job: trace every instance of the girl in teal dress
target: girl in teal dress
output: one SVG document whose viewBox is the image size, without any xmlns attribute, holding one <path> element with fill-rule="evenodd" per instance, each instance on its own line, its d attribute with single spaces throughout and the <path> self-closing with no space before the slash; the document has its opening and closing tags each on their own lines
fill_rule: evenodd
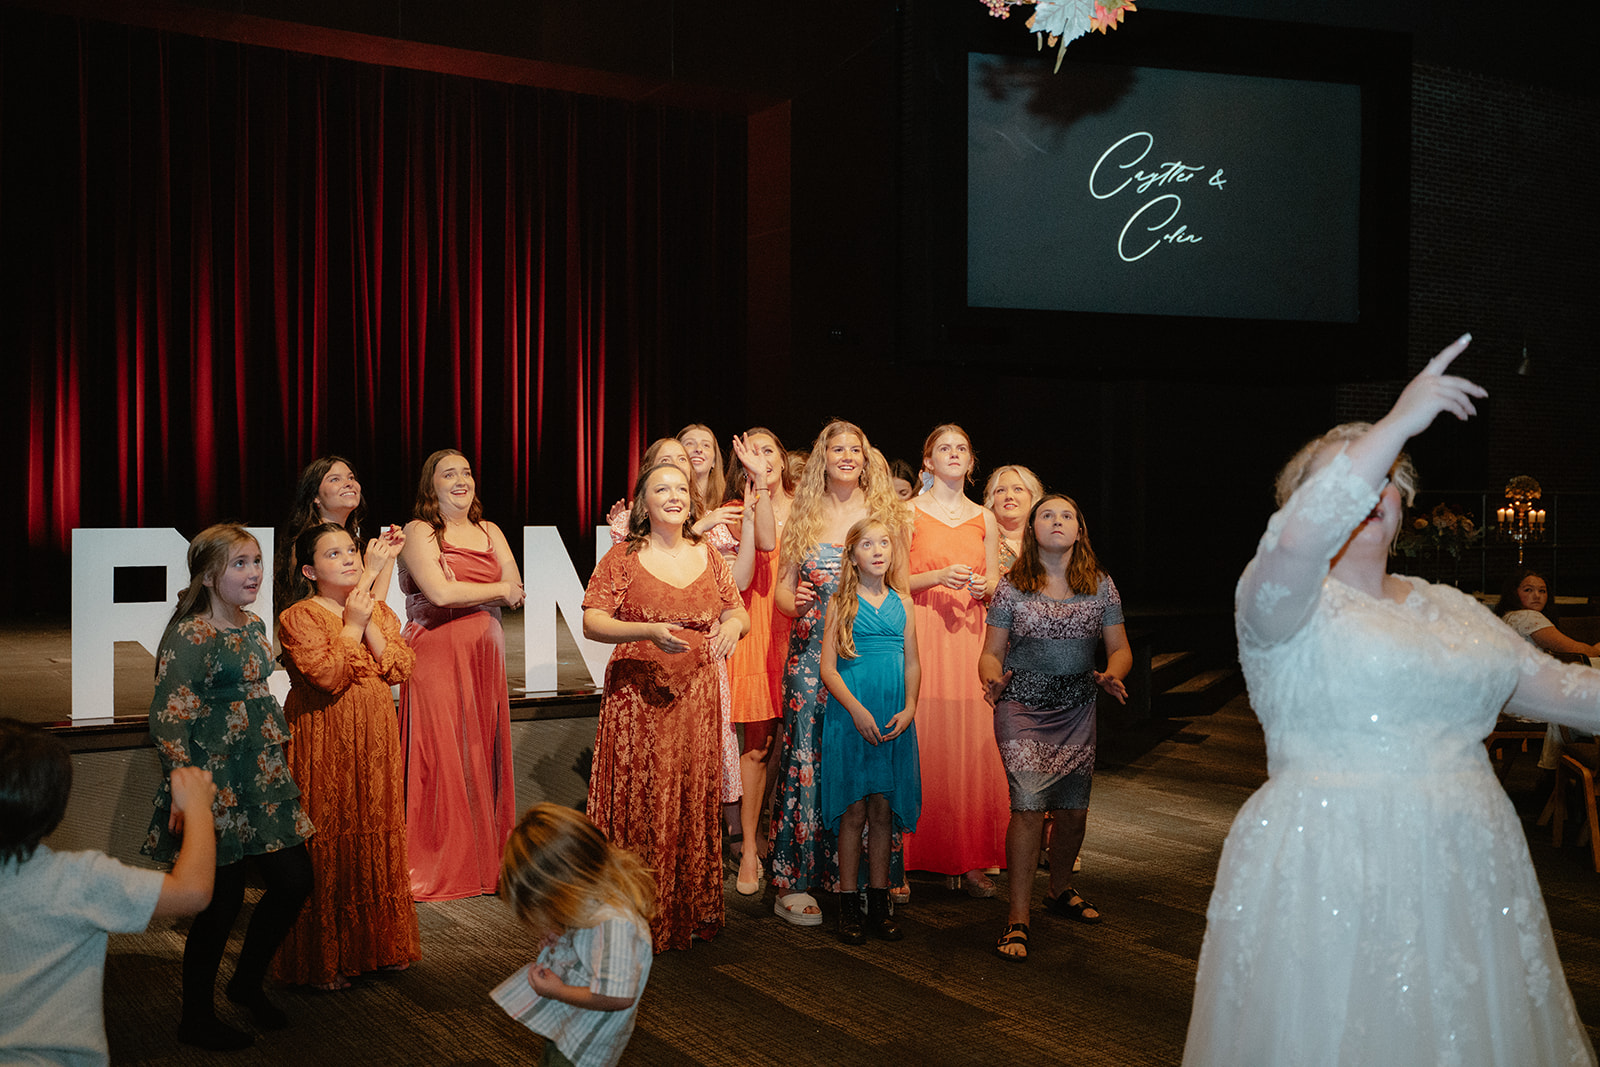
<svg viewBox="0 0 1600 1067">
<path fill-rule="evenodd" d="M 857 841 L 866 827 L 868 875 L 866 930 L 885 940 L 900 940 L 901 932 L 888 913 L 891 831 L 914 832 L 921 807 L 919 759 L 914 724 L 920 673 L 911 602 L 894 560 L 904 558 L 884 524 L 869 518 L 856 522 L 847 534 L 838 587 L 828 606 L 821 649 L 820 676 L 833 701 L 824 713 L 821 767 L 822 818 L 841 841 Z M 856 945 L 865 940 L 857 886 L 859 850 L 841 848 L 839 858 L 841 892 L 837 931 L 841 940 Z"/>
</svg>

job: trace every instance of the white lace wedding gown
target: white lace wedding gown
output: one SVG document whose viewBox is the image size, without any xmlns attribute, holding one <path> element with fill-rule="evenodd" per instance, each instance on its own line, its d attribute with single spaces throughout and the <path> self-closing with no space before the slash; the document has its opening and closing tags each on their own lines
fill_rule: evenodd
<svg viewBox="0 0 1600 1067">
<path fill-rule="evenodd" d="M 1563 665 L 1537 652 L 1474 600 L 1455 590 L 1414 580 L 1406 603 L 1374 599 L 1328 576 L 1329 562 L 1378 498 L 1341 453 L 1275 514 L 1237 589 L 1237 632 L 1251 703 L 1266 732 L 1269 780 L 1240 810 L 1224 845 L 1200 961 L 1183 1064 L 1233 1067 L 1595 1064 L 1595 1057 L 1564 978 L 1519 819 L 1489 766 L 1483 742 L 1507 700 L 1564 722 L 1600 720 L 1600 671 Z"/>
</svg>

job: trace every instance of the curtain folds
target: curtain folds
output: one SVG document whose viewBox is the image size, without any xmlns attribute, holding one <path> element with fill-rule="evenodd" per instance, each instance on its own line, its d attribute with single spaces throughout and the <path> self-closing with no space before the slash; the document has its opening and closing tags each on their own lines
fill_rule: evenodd
<svg viewBox="0 0 1600 1067">
<path fill-rule="evenodd" d="M 505 525 L 557 523 L 575 543 L 621 494 L 649 437 L 719 413 L 704 405 L 743 364 L 744 119 L 369 65 L 0 8 L 0 337 L 15 377 L 4 394 L 5 434 L 26 455 L 25 538 L 35 552 L 61 553 L 76 526 L 174 525 L 187 533 L 221 518 L 276 525 L 299 467 L 321 453 L 340 452 L 355 460 L 377 522 L 409 517 L 420 460 L 438 447 L 459 447 L 474 462 L 488 515 Z"/>
</svg>

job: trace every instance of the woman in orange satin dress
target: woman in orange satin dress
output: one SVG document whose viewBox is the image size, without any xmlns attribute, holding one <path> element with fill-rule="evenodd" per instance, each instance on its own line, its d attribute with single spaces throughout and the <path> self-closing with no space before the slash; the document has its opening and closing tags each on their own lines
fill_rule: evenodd
<svg viewBox="0 0 1600 1067">
<path fill-rule="evenodd" d="M 409 619 L 404 635 L 417 654 L 416 670 L 401 691 L 400 720 L 406 755 L 407 848 L 415 900 L 446 900 L 496 892 L 503 848 L 516 819 L 505 648 L 500 608 L 520 608 L 525 595 L 519 571 L 503 532 L 485 519 L 470 465 L 460 451 L 445 449 L 434 453 L 423 463 L 414 520 L 407 525 L 399 572 Z"/>
<path fill-rule="evenodd" d="M 765 839 L 758 838 L 760 817 L 766 797 L 775 738 L 782 723 L 782 691 L 792 619 L 776 610 L 775 596 L 779 570 L 777 543 L 794 497 L 794 483 L 788 475 L 786 452 L 774 433 L 758 426 L 734 439 L 735 462 L 730 465 L 730 492 L 753 500 L 744 510 L 738 551 L 732 568 L 751 622 L 751 632 L 737 647 L 729 662 L 731 718 L 742 730 L 740 768 L 743 791 L 740 808 L 742 846 L 735 889 L 742 895 L 754 895 L 760 888 Z"/>
<path fill-rule="evenodd" d="M 719 772 L 721 717 L 717 662 L 728 657 L 750 624 L 726 561 L 692 528 L 698 516 L 688 478 L 675 464 L 660 463 L 642 472 L 634 490 L 627 542 L 613 547 L 595 568 L 584 597 L 583 632 L 589 639 L 618 645 L 607 667 L 587 801 L 587 815 L 614 844 L 634 851 L 656 875 L 658 912 L 650 923 L 655 951 L 688 948 L 694 936 L 709 941 L 724 925 Z"/>
<path fill-rule="evenodd" d="M 968 436 L 958 425 L 937 426 L 924 443 L 923 466 L 933 477 L 928 490 L 913 499 L 914 524 L 910 555 L 910 582 L 923 667 L 917 724 L 923 786 L 923 804 L 917 832 L 905 839 L 905 867 L 949 875 L 952 888 L 963 888 L 974 897 L 993 897 L 996 888 L 983 869 L 1003 865 L 1005 836 L 1010 807 L 1006 777 L 994 737 L 992 713 L 976 671 L 985 630 L 985 602 L 997 586 L 999 530 L 994 515 L 964 495 L 977 461 Z"/>
<path fill-rule="evenodd" d="M 374 540 L 364 560 L 349 533 L 339 524 L 323 523 L 308 528 L 290 549 L 296 569 L 288 587 L 296 599 L 279 617 L 278 632 L 291 685 L 284 712 L 293 734 L 287 749 L 289 768 L 302 792 L 302 803 L 319 830 L 307 843 L 314 873 L 314 890 L 275 959 L 278 979 L 330 991 L 349 987 L 352 976 L 380 969 L 399 970 L 420 958 L 418 919 L 412 899 L 406 849 L 404 761 L 390 687 L 409 678 L 415 659 L 393 611 L 373 594 L 399 553 L 404 535 L 394 529 Z"/>
</svg>

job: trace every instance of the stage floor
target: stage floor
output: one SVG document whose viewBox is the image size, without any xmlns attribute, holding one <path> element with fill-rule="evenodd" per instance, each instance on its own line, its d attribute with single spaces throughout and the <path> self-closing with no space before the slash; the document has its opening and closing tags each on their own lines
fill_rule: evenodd
<svg viewBox="0 0 1600 1067">
<path fill-rule="evenodd" d="M 0 623 L 0 715 L 43 724 L 70 724 L 72 714 L 71 663 L 71 626 L 65 621 L 27 621 Z M 137 642 L 117 642 L 114 660 L 115 682 L 113 707 L 105 714 L 119 721 L 146 719 L 154 689 L 154 657 Z M 576 644 L 564 625 L 557 625 L 558 688 L 564 701 L 581 694 L 593 700 L 594 685 Z M 509 680 L 515 716 L 518 705 L 541 702 L 521 695 L 525 674 L 522 611 L 503 612 Z"/>
</svg>

